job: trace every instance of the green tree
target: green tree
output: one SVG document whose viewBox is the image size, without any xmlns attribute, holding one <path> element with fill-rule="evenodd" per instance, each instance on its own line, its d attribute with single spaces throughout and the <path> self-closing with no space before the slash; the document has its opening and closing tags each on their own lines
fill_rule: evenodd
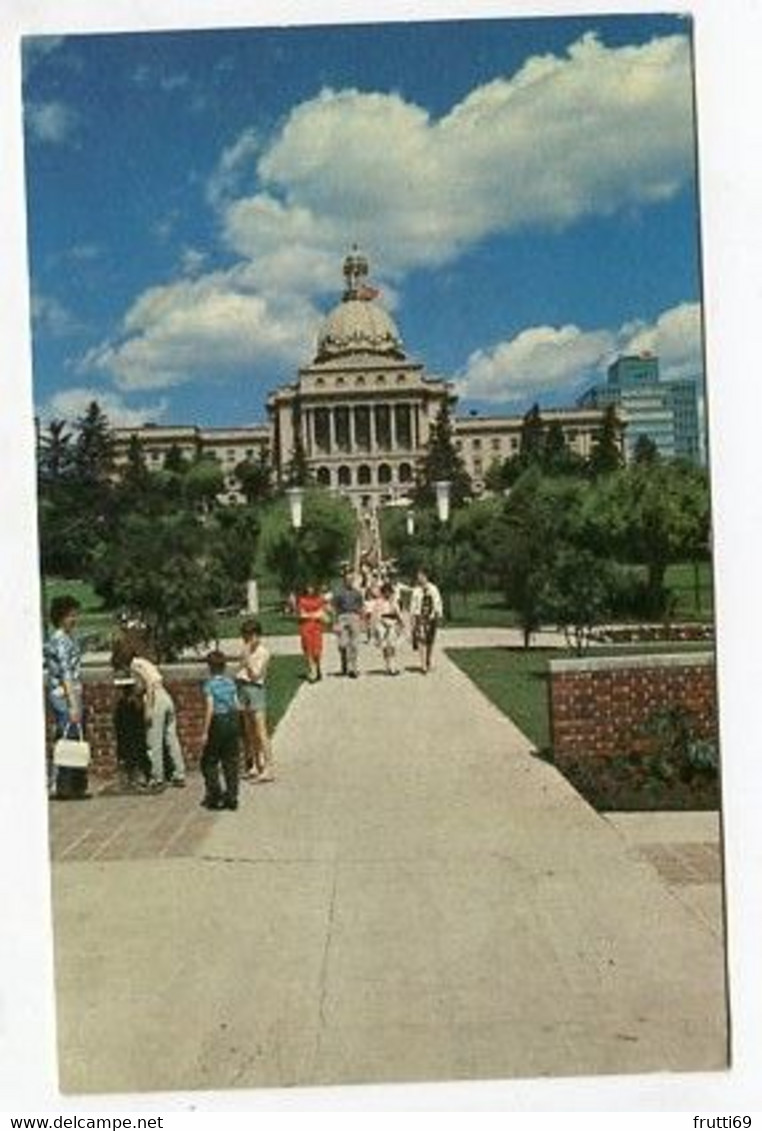
<svg viewBox="0 0 762 1131">
<path fill-rule="evenodd" d="M 218 496 L 224 491 L 225 483 L 224 473 L 217 459 L 211 455 L 204 455 L 190 465 L 181 477 L 183 494 L 189 505 L 200 508 L 203 512 L 213 508 Z"/>
<path fill-rule="evenodd" d="M 453 428 L 448 406 L 444 403 L 431 427 L 425 454 L 418 467 L 415 501 L 419 506 L 430 505 L 434 502 L 435 496 L 433 484 L 438 481 L 449 481 L 451 485 L 450 501 L 453 508 L 461 506 L 466 499 L 471 497 L 473 493 L 470 479 L 461 456 L 456 448 L 453 436 Z"/>
<path fill-rule="evenodd" d="M 623 456 L 621 446 L 622 425 L 616 407 L 611 404 L 605 408 L 600 427 L 597 431 L 593 443 L 590 458 L 590 469 L 593 476 L 603 475 L 616 471 L 623 466 Z"/>
<path fill-rule="evenodd" d="M 638 435 L 633 452 L 633 457 L 634 463 L 639 465 L 646 464 L 653 464 L 660 458 L 658 449 L 656 443 L 647 435 L 642 433 Z"/>
<path fill-rule="evenodd" d="M 540 601 L 543 616 L 556 622 L 566 635 L 567 643 L 580 655 L 593 639 L 594 629 L 610 616 L 613 608 L 615 577 L 613 564 L 598 557 L 589 550 L 562 544 L 546 566 L 543 590 Z"/>
<path fill-rule="evenodd" d="M 117 536 L 101 548 L 94 566 L 95 588 L 110 607 L 122 607 L 138 612 L 149 627 L 159 658 L 165 660 L 177 658 L 183 648 L 209 642 L 216 637 L 215 608 L 221 604 L 225 591 L 225 580 L 210 553 L 206 531 L 197 516 L 181 510 L 178 514 L 159 515 L 131 514 L 122 522 Z"/>
<path fill-rule="evenodd" d="M 165 454 L 163 462 L 163 467 L 165 471 L 179 475 L 184 475 L 190 467 L 190 462 L 183 453 L 179 445 L 174 441 Z"/>
<path fill-rule="evenodd" d="M 273 496 L 273 471 L 269 452 L 266 448 L 262 448 L 257 459 L 248 458 L 240 462 L 235 469 L 235 475 L 248 504 L 267 502 Z"/>
<path fill-rule="evenodd" d="M 114 440 L 107 417 L 96 401 L 91 401 L 84 415 L 75 423 L 77 431 L 74 456 L 75 473 L 80 484 L 89 485 L 102 485 L 108 482 L 114 469 Z"/>
<path fill-rule="evenodd" d="M 218 571 L 225 580 L 226 588 L 221 604 L 226 606 L 238 605 L 243 608 L 245 596 L 245 584 L 254 574 L 262 520 L 262 508 L 248 505 L 217 507 L 208 530 L 211 548 L 210 553 Z"/>
<path fill-rule="evenodd" d="M 598 483 L 590 501 L 587 517 L 591 536 L 596 538 L 599 550 L 607 547 L 610 554 L 645 566 L 647 573 L 647 605 L 651 615 L 660 615 L 667 611 L 668 594 L 663 583 L 669 563 L 704 553 L 708 541 L 710 506 L 708 479 L 705 471 L 688 463 L 661 460 L 652 464 L 632 465 Z"/>
<path fill-rule="evenodd" d="M 341 562 L 351 557 L 357 533 L 356 517 L 350 503 L 319 489 L 306 492 L 303 509 L 303 527 L 297 531 L 291 527 L 289 510 L 285 500 L 281 500 L 263 512 L 258 555 L 258 574 L 267 573 L 276 580 L 283 595 L 299 589 L 308 582 L 324 584 L 334 579 L 339 571 Z"/>
<path fill-rule="evenodd" d="M 533 464 L 542 464 L 545 445 L 545 425 L 538 405 L 536 402 L 524 416 L 521 428 L 519 452 L 519 459 L 523 470 Z"/>
<path fill-rule="evenodd" d="M 50 486 L 59 484 L 70 476 L 73 468 L 74 456 L 71 433 L 67 431 L 68 423 L 61 419 L 53 419 L 48 423 L 47 434 L 40 434 L 38 452 L 38 474 L 41 487 Z"/>
</svg>

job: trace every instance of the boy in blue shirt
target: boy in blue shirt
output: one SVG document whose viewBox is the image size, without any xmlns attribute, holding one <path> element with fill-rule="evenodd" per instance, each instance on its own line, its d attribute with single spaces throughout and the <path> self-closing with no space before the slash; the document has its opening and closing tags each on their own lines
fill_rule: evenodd
<svg viewBox="0 0 762 1131">
<path fill-rule="evenodd" d="M 236 810 L 238 805 L 239 765 L 239 712 L 236 682 L 225 674 L 226 658 L 222 652 L 215 650 L 206 657 L 210 675 L 202 686 L 206 705 L 203 736 L 204 749 L 201 760 L 201 766 L 206 788 L 205 796 L 201 803 L 205 808 Z M 220 765 L 222 769 L 224 793 L 220 785 Z"/>
</svg>

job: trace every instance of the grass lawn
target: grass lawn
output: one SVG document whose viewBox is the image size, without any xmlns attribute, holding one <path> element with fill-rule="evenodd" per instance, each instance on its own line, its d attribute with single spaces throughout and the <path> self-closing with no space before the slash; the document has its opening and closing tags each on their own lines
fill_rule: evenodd
<svg viewBox="0 0 762 1131">
<path fill-rule="evenodd" d="M 553 659 L 573 658 L 573 651 L 564 649 L 475 648 L 446 649 L 448 655 L 488 698 L 526 734 L 539 752 L 551 757 L 547 683 L 549 662 Z M 659 783 L 649 782 L 644 789 L 632 789 L 632 774 L 625 774 L 613 764 L 606 766 L 607 779 L 599 760 L 595 765 L 595 772 L 581 760 L 578 768 L 570 768 L 566 776 L 594 807 L 600 810 L 632 809 L 710 809 L 719 807 L 717 779 L 697 789 L 676 783 L 668 788 Z M 707 645 L 691 643 L 629 646 L 591 650 L 595 656 L 619 656 L 630 654 L 707 651 Z"/>
<path fill-rule="evenodd" d="M 270 732 L 274 731 L 296 693 L 300 688 L 304 671 L 304 662 L 301 656 L 293 655 L 275 655 L 271 659 L 268 669 L 267 684 L 267 715 Z"/>
</svg>

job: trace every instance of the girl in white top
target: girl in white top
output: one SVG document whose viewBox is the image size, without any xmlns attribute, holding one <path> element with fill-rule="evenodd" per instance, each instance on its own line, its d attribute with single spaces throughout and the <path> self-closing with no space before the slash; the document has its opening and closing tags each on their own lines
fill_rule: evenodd
<svg viewBox="0 0 762 1131">
<path fill-rule="evenodd" d="M 243 738 L 246 769 L 249 780 L 263 783 L 274 781 L 271 744 L 267 728 L 265 683 L 270 654 L 261 639 L 262 629 L 259 621 L 253 619 L 242 622 L 241 633 L 243 644 L 239 668 L 236 677 L 243 730 Z"/>
</svg>

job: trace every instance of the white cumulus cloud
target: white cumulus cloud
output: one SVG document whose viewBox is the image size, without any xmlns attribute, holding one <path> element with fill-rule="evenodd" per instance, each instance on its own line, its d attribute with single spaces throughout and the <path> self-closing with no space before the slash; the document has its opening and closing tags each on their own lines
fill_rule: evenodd
<svg viewBox="0 0 762 1131">
<path fill-rule="evenodd" d="M 689 48 L 685 36 L 664 37 L 639 46 L 608 48 L 592 35 L 577 41 L 564 56 L 531 57 L 516 74 L 479 86 L 440 119 L 394 93 L 328 90 L 294 108 L 278 134 L 263 148 L 257 162 L 257 191 L 222 204 L 228 245 L 248 257 L 267 257 L 280 239 L 322 252 L 356 239 L 365 248 L 378 248 L 377 266 L 381 274 L 400 275 L 415 267 L 441 265 L 482 239 L 529 225 L 562 226 L 588 216 L 669 198 L 684 184 L 692 168 L 692 110 Z M 245 133 L 239 143 L 249 160 L 254 153 Z M 222 159 L 218 176 L 236 151 L 234 146 Z"/>
<path fill-rule="evenodd" d="M 703 371 L 702 348 L 702 319 L 700 303 L 683 303 L 665 312 L 652 324 L 640 324 L 626 327 L 622 335 L 621 352 L 634 354 L 649 352 L 659 357 L 661 377 L 667 379 L 692 378 Z"/>
<path fill-rule="evenodd" d="M 337 294 L 340 253 L 355 241 L 369 254 L 374 278 L 392 305 L 408 271 L 440 267 L 484 241 L 529 225 L 554 229 L 590 216 L 647 205 L 676 193 L 692 173 L 693 145 L 690 57 L 687 38 L 676 34 L 636 46 L 608 47 L 593 36 L 583 37 L 564 54 L 530 58 L 519 71 L 477 87 L 440 118 L 395 93 L 327 90 L 295 107 L 269 138 L 250 127 L 225 148 L 207 184 L 207 199 L 217 213 L 223 242 L 238 262 L 226 271 L 206 272 L 197 257 L 182 262 L 188 277 L 145 291 L 126 314 L 121 336 L 88 352 L 81 370 L 110 375 L 122 389 L 167 386 L 234 370 L 265 371 L 272 382 L 272 365 L 295 365 L 310 355 L 319 318 L 314 300 Z M 606 332 L 541 326 L 525 331 L 523 339 L 473 356 L 466 371 L 488 398 L 501 386 L 501 373 L 539 374 L 554 382 L 594 361 Z"/>
<path fill-rule="evenodd" d="M 235 268 L 152 288 L 139 297 L 124 318 L 124 338 L 117 342 L 107 342 L 89 351 L 80 364 L 80 372 L 98 371 L 110 375 L 121 389 L 162 388 L 201 378 L 206 379 L 249 368 L 253 378 L 275 362 L 293 364 L 303 358 L 310 345 L 319 316 L 307 301 L 288 296 L 278 302 L 249 289 L 244 271 Z"/>
<path fill-rule="evenodd" d="M 39 411 L 39 415 L 44 424 L 53 419 L 62 419 L 72 422 L 84 415 L 91 402 L 96 401 L 106 415 L 111 426 L 138 427 L 149 421 L 158 421 L 168 410 L 168 402 L 165 398 L 153 403 L 134 406 L 128 406 L 120 395 L 107 390 L 89 387 L 78 387 L 63 390 L 55 394 Z"/>
<path fill-rule="evenodd" d="M 661 379 L 667 380 L 682 377 L 695 377 L 702 372 L 701 310 L 699 303 L 684 303 L 663 312 L 653 323 L 627 324 L 621 327 L 584 330 L 574 325 L 560 327 L 540 326 L 525 328 L 511 339 L 474 352 L 468 359 L 457 384 L 459 394 L 470 399 L 504 403 L 548 393 L 566 392 L 572 398 L 585 383 L 602 378 L 608 365 L 616 356 L 649 352 L 659 357 Z"/>
<path fill-rule="evenodd" d="M 488 350 L 478 350 L 469 357 L 462 377 L 457 384 L 459 394 L 473 399 L 501 402 L 574 387 L 587 375 L 598 371 L 615 351 L 616 336 L 608 330 L 584 331 L 572 324 L 561 327 L 539 326 L 524 329 L 511 340 L 500 343 Z"/>
</svg>

